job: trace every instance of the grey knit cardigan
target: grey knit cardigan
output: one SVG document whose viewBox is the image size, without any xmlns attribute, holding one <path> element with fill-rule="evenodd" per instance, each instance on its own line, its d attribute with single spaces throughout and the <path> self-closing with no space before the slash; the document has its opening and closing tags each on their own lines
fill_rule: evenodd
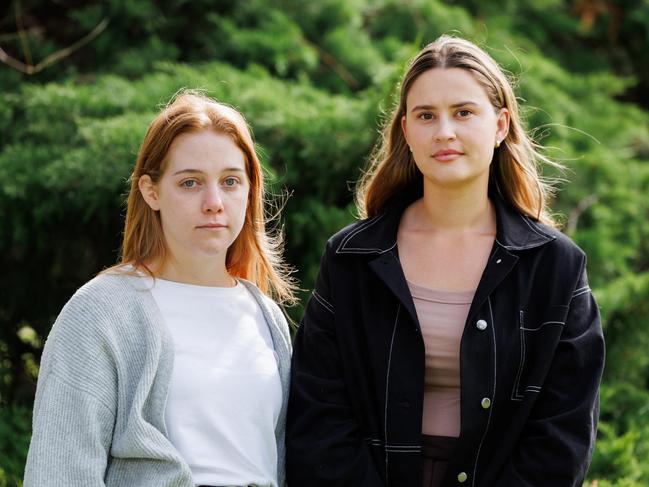
<svg viewBox="0 0 649 487">
<path fill-rule="evenodd" d="M 190 469 L 168 439 L 164 419 L 165 404 L 174 358 L 172 339 L 153 297 L 142 279 L 124 274 L 101 274 L 79 289 L 61 311 L 46 342 L 42 358 L 34 408 L 33 431 L 25 472 L 24 487 L 193 487 Z M 278 306 L 249 281 L 241 280 L 257 300 L 269 327 L 276 353 L 283 392 L 283 402 L 276 430 L 279 484 L 284 485 L 284 444 L 286 409 L 289 383 L 291 345 L 287 322 Z"/>
</svg>

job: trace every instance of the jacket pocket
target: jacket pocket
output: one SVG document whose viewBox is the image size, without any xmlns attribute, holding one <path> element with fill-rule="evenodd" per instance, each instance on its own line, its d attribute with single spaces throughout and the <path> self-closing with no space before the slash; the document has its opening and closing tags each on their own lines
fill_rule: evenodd
<svg viewBox="0 0 649 487">
<path fill-rule="evenodd" d="M 553 359 L 554 353 L 562 333 L 568 311 L 568 306 L 562 305 L 552 305 L 539 311 L 531 310 L 521 310 L 519 314 L 520 356 L 519 365 L 512 393 L 512 400 L 522 401 L 525 395 L 539 393 Z"/>
</svg>

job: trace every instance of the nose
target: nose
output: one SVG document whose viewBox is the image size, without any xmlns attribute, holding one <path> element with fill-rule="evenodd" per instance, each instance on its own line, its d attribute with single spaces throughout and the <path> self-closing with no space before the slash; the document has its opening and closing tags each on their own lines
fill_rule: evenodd
<svg viewBox="0 0 649 487">
<path fill-rule="evenodd" d="M 223 201 L 221 191 L 218 185 L 208 185 L 205 189 L 203 194 L 202 205 L 202 211 L 206 213 L 220 213 L 224 209 L 223 205 Z"/>
<path fill-rule="evenodd" d="M 434 135 L 434 140 L 439 143 L 447 141 L 452 141 L 456 139 L 456 136 L 452 122 L 448 117 L 442 116 L 439 120 L 437 124 L 437 129 Z"/>
</svg>

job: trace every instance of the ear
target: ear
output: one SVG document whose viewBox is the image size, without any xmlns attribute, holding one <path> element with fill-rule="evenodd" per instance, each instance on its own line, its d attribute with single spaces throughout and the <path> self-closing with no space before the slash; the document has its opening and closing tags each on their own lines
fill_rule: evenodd
<svg viewBox="0 0 649 487">
<path fill-rule="evenodd" d="M 160 207 L 157 187 L 148 174 L 145 174 L 140 177 L 138 181 L 138 187 L 143 198 L 150 208 L 155 211 L 159 211 Z"/>
<path fill-rule="evenodd" d="M 509 131 L 510 117 L 509 111 L 506 108 L 502 108 L 499 113 L 497 120 L 497 126 L 496 139 L 501 142 L 505 139 Z"/>
<path fill-rule="evenodd" d="M 410 145 L 408 141 L 407 130 L 406 115 L 402 115 L 401 120 L 401 128 L 405 139 L 407 144 Z"/>
</svg>

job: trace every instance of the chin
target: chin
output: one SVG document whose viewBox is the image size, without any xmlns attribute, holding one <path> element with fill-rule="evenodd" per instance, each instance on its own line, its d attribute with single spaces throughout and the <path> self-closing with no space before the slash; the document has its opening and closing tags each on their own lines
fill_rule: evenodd
<svg viewBox="0 0 649 487">
<path fill-rule="evenodd" d="M 441 173 L 431 174 L 428 179 L 436 186 L 451 188 L 461 188 L 467 185 L 472 185 L 481 178 L 481 174 L 472 173 L 460 171 L 448 171 Z"/>
<path fill-rule="evenodd" d="M 446 188 L 461 187 L 470 180 L 470 178 L 448 175 L 437 175 L 434 177 L 430 177 L 429 179 L 433 186 L 436 186 Z"/>
<path fill-rule="evenodd" d="M 222 243 L 217 244 L 207 245 L 202 245 L 194 247 L 192 251 L 196 256 L 200 256 L 206 258 L 210 258 L 218 256 L 228 251 L 229 246 Z"/>
<path fill-rule="evenodd" d="M 206 256 L 207 257 L 215 257 L 224 253 L 227 252 L 227 251 L 229 247 L 225 246 L 217 246 L 219 247 L 214 247 L 202 250 L 202 254 Z"/>
</svg>

